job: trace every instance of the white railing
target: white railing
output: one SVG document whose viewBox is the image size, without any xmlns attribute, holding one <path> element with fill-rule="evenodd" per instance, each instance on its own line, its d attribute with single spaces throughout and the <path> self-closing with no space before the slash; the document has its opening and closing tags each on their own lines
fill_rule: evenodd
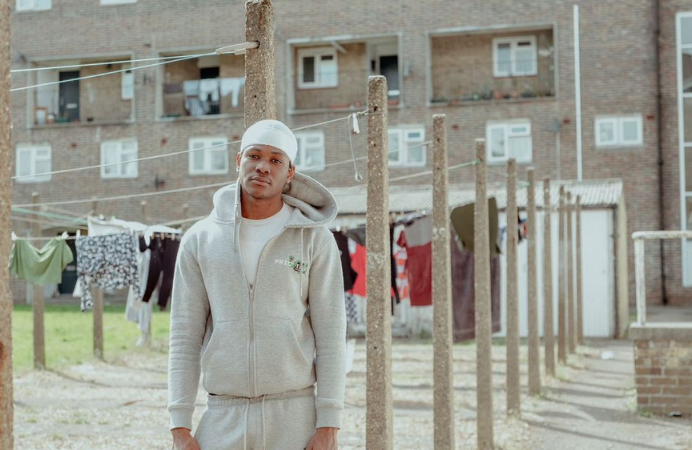
<svg viewBox="0 0 692 450">
<path fill-rule="evenodd" d="M 641 232 L 636 232 L 631 235 L 634 242 L 635 272 L 636 288 L 637 321 L 638 325 L 643 326 L 646 324 L 646 282 L 645 259 L 645 240 L 678 239 L 692 239 L 692 231 L 645 231 Z"/>
</svg>

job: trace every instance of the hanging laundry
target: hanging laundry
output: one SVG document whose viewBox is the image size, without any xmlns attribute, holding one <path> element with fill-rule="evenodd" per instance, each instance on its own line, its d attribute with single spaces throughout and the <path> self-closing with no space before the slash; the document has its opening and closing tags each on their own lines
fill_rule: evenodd
<svg viewBox="0 0 692 450">
<path fill-rule="evenodd" d="M 213 79 L 205 79 L 199 80 L 199 99 L 204 102 L 206 101 L 217 102 L 220 100 L 219 91 L 219 87 L 220 85 L 218 77 Z"/>
<path fill-rule="evenodd" d="M 125 314 L 126 320 L 142 325 L 141 320 L 142 299 L 144 295 L 146 287 L 145 281 L 148 277 L 151 253 L 145 241 L 145 237 L 139 237 L 139 250 L 137 253 L 137 261 L 140 283 L 138 289 L 131 285 L 128 295 Z"/>
<path fill-rule="evenodd" d="M 81 310 L 86 311 L 93 308 L 93 299 L 90 289 L 90 282 L 102 289 L 121 289 L 132 285 L 139 290 L 139 282 L 137 262 L 138 243 L 136 237 L 128 233 L 121 233 L 101 236 L 89 236 L 80 238 L 76 241 L 78 281 L 82 289 Z"/>
<path fill-rule="evenodd" d="M 464 248 L 472 252 L 474 251 L 475 240 L 474 229 L 474 217 L 475 203 L 471 203 L 453 209 L 451 215 L 452 224 L 458 235 Z M 494 256 L 501 253 L 501 249 L 498 241 L 499 235 L 499 221 L 497 203 L 495 198 L 488 198 L 489 218 L 489 238 L 491 255 Z"/>
<path fill-rule="evenodd" d="M 162 311 L 166 308 L 172 292 L 173 281 L 176 261 L 180 243 L 177 239 L 155 237 L 148 247 L 151 252 L 149 271 L 147 281 L 146 289 L 142 301 L 149 302 L 151 298 L 152 294 L 159 283 L 159 278 L 161 277 L 160 289 L 157 303 Z"/>
<path fill-rule="evenodd" d="M 344 233 L 347 237 L 351 239 L 357 244 L 364 247 L 366 246 L 366 230 L 364 226 L 363 227 L 359 227 L 346 230 Z"/>
<path fill-rule="evenodd" d="M 475 257 L 474 253 L 462 248 L 461 242 L 458 236 L 453 235 L 450 240 L 452 284 L 454 337 L 455 342 L 465 341 L 475 339 L 475 290 L 474 279 Z M 492 331 L 498 333 L 501 329 L 501 281 L 500 256 L 493 256 L 491 260 L 491 297 Z"/>
<path fill-rule="evenodd" d="M 345 304 L 347 320 L 350 322 L 358 322 L 359 318 L 357 306 L 356 301 L 353 295 L 347 292 L 343 295 L 345 295 Z"/>
<path fill-rule="evenodd" d="M 394 236 L 395 226 L 391 224 L 389 228 L 390 252 L 389 250 L 390 258 L 390 285 L 392 288 L 393 298 L 398 305 L 401 300 L 399 294 L 399 290 L 397 284 L 397 278 L 398 276 L 396 262 L 394 255 Z M 393 304 L 392 309 L 393 311 Z"/>
<path fill-rule="evenodd" d="M 405 232 L 401 234 L 397 243 L 401 247 L 405 247 L 407 256 L 406 269 L 410 275 L 409 280 L 409 296 L 411 306 L 428 306 L 432 305 L 432 216 L 419 216 L 410 222 L 405 224 Z"/>
<path fill-rule="evenodd" d="M 390 225 L 390 275 L 391 297 L 397 304 L 400 303 L 400 299 L 396 281 L 397 277 L 396 266 L 396 262 L 394 256 L 394 244 L 393 240 L 394 230 L 394 225 Z M 365 248 L 366 242 L 366 227 L 360 227 L 347 230 L 344 233 L 347 237 L 351 239 L 358 245 Z M 358 272 L 360 276 L 365 277 L 365 268 L 363 268 L 362 272 Z M 365 296 L 364 287 L 363 288 L 363 296 Z"/>
<path fill-rule="evenodd" d="M 345 291 L 349 291 L 352 289 L 358 274 L 353 268 L 351 262 L 351 256 L 349 250 L 348 239 L 341 231 L 331 231 L 334 237 L 340 252 L 341 259 L 344 288 Z"/>
<path fill-rule="evenodd" d="M 225 97 L 230 94 L 232 95 L 232 106 L 236 109 L 239 105 L 239 101 L 240 93 L 244 87 L 245 81 L 245 77 L 240 77 L 238 78 L 225 78 L 221 79 L 221 96 Z"/>
<path fill-rule="evenodd" d="M 397 285 L 401 301 L 410 300 L 408 275 L 407 264 L 407 253 L 405 248 L 397 245 L 398 248 L 394 255 L 397 269 Z M 399 236 L 399 240 L 405 241 L 405 231 L 402 231 Z"/>
<path fill-rule="evenodd" d="M 366 271 L 367 265 L 367 255 L 366 248 L 356 243 L 354 252 L 351 253 L 352 268 L 357 274 L 351 293 L 364 298 L 366 297 L 366 285 L 367 275 Z"/>
<path fill-rule="evenodd" d="M 199 97 L 200 93 L 200 80 L 190 80 L 183 82 L 183 89 L 186 96 L 195 97 Z"/>
<path fill-rule="evenodd" d="M 65 267 L 74 260 L 72 252 L 64 239 L 56 238 L 51 240 L 40 249 L 35 247 L 27 241 L 21 239 L 14 241 L 11 250 L 9 264 L 9 269 L 11 273 L 22 279 L 38 285 L 54 284 L 58 284 L 62 282 L 62 273 Z"/>
</svg>

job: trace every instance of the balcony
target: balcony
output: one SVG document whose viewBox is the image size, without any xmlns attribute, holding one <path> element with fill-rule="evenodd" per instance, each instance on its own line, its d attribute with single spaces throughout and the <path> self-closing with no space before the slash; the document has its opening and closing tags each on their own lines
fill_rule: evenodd
<svg viewBox="0 0 692 450">
<path fill-rule="evenodd" d="M 489 101 L 499 102 L 522 101 L 555 97 L 555 64 L 552 28 L 538 30 L 520 30 L 508 32 L 464 33 L 431 35 L 431 70 L 432 90 L 430 104 L 452 105 Z"/>
<path fill-rule="evenodd" d="M 363 109 L 367 102 L 368 76 L 377 74 L 386 76 L 388 83 L 388 94 L 390 106 L 395 106 L 400 103 L 401 95 L 400 91 L 401 79 L 399 60 L 398 37 L 387 37 L 344 41 L 330 40 L 304 42 L 293 42 L 290 46 L 292 58 L 291 67 L 291 86 L 289 104 L 289 110 L 293 113 L 319 112 L 332 110 L 337 111 Z"/>
<path fill-rule="evenodd" d="M 173 62 L 164 66 L 161 70 L 160 85 L 159 91 L 161 95 L 158 110 L 158 117 L 165 120 L 188 119 L 198 119 L 237 115 L 242 117 L 244 109 L 244 56 L 222 55 L 220 56 L 206 56 Z M 160 55 L 168 57 L 179 56 L 184 59 L 185 53 Z"/>
<path fill-rule="evenodd" d="M 135 90 L 135 73 L 126 70 L 130 65 L 126 63 L 98 65 L 102 62 L 129 60 L 129 57 L 109 57 L 108 60 L 87 59 L 33 63 L 33 68 L 42 69 L 31 73 L 29 80 L 30 84 L 47 85 L 28 91 L 30 110 L 29 125 L 34 127 L 45 126 L 54 126 L 62 124 L 98 124 L 130 122 L 134 120 L 133 102 Z M 109 72 L 117 72 L 109 75 L 97 76 Z M 91 76 L 97 77 L 84 79 Z M 87 66 L 84 64 L 96 64 Z"/>
</svg>

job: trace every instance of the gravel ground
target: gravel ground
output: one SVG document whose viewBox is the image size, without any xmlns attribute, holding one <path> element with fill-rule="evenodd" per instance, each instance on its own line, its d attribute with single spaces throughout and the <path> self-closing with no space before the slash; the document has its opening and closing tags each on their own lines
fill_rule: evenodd
<svg viewBox="0 0 692 450">
<path fill-rule="evenodd" d="M 63 369 L 59 372 L 32 371 L 15 378 L 15 449 L 22 450 L 74 449 L 111 450 L 139 448 L 154 449 L 171 449 L 166 408 L 166 355 L 142 350 L 110 363 L 93 362 Z M 605 373 L 591 362 L 599 363 L 600 348 L 587 348 L 571 362 L 571 367 L 561 369 L 556 380 L 551 380 L 541 398 L 523 397 L 524 418 L 507 420 L 504 415 L 505 347 L 494 346 L 494 371 L 495 445 L 500 450 L 625 449 L 692 449 L 692 428 L 689 420 L 641 417 L 634 412 L 632 381 L 625 371 L 631 366 L 631 344 L 617 347 L 617 359 L 625 361 L 622 375 Z M 396 341 L 393 351 L 394 449 L 433 449 L 432 372 L 432 351 L 430 343 Z M 454 346 L 456 448 L 475 449 L 475 346 Z M 340 450 L 365 449 L 365 344 L 358 342 L 353 368 L 348 377 L 342 430 L 339 435 Z M 204 408 L 205 396 L 200 389 L 194 423 L 198 422 Z M 598 377 L 612 377 L 602 383 Z M 597 386 L 583 386 L 584 380 Z M 635 445 L 646 441 L 645 447 Z M 649 439 L 638 439 L 642 434 Z"/>
</svg>

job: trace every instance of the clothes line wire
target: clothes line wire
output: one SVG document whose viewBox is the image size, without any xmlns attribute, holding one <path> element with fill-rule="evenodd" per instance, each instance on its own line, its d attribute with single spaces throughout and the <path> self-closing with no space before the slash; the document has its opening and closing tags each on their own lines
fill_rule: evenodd
<svg viewBox="0 0 692 450">
<path fill-rule="evenodd" d="M 197 58 L 199 56 L 186 56 L 171 60 L 150 64 L 128 68 L 97 74 L 65 80 L 37 84 L 10 89 L 10 92 L 14 92 L 61 84 L 71 82 L 96 78 L 125 72 L 129 72 L 142 69 L 160 66 L 168 64 Z"/>
<path fill-rule="evenodd" d="M 166 56 L 150 58 L 137 59 L 103 62 L 93 63 L 77 64 L 58 66 L 38 67 L 23 69 L 16 69 L 9 71 L 12 73 L 39 72 L 37 71 L 55 70 L 59 69 L 76 68 L 99 66 L 118 64 L 129 64 L 137 62 L 145 62 L 167 60 L 180 58 L 183 56 L 180 55 L 176 56 Z M 185 55 L 186 57 L 195 58 L 217 55 L 216 52 L 210 52 L 194 55 Z"/>
<path fill-rule="evenodd" d="M 53 171 L 29 175 L 21 175 L 13 176 L 12 180 L 60 174 L 89 170 L 114 166 L 120 166 L 128 163 L 153 160 L 211 149 L 233 145 L 241 143 L 241 140 L 232 141 L 196 149 L 180 151 L 132 159 L 122 162 L 85 166 L 67 169 Z M 293 131 L 297 131 L 321 126 L 348 119 L 350 115 L 339 118 L 295 128 Z M 367 111 L 362 111 L 356 114 L 367 115 Z"/>
</svg>

